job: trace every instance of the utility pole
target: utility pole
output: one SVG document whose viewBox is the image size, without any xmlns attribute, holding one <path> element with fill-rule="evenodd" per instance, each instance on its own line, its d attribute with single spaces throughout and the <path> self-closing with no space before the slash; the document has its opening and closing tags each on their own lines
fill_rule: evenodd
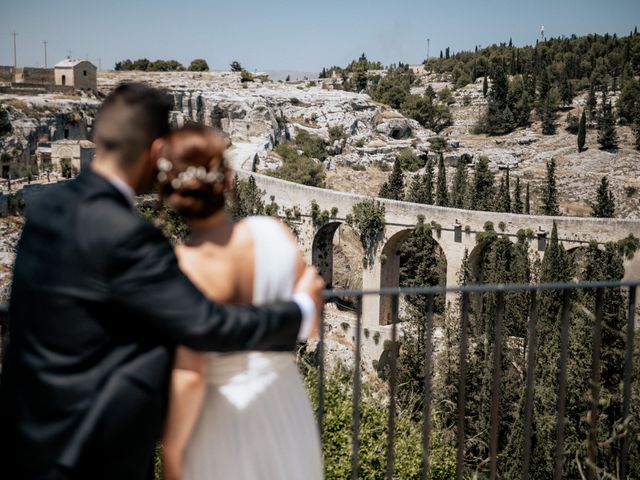
<svg viewBox="0 0 640 480">
<path fill-rule="evenodd" d="M 47 60 L 47 46 L 48 42 L 46 40 L 42 42 L 44 46 L 44 67 L 46 68 L 48 67 Z"/>
<path fill-rule="evenodd" d="M 14 72 L 17 67 L 17 57 L 16 38 L 17 34 L 16 32 L 12 32 L 11 35 L 13 36 L 13 40 L 14 60 Z"/>
<path fill-rule="evenodd" d="M 429 52 L 430 50 L 430 38 L 427 38 L 427 61 L 429 60 L 430 56 Z"/>
</svg>

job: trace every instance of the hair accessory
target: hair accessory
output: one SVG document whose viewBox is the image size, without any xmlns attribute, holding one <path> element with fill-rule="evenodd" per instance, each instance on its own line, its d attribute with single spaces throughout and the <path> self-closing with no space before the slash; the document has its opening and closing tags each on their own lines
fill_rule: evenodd
<svg viewBox="0 0 640 480">
<path fill-rule="evenodd" d="M 164 157 L 160 157 L 157 162 L 158 169 L 162 172 L 168 172 L 172 170 L 173 169 L 173 165 L 171 161 Z"/>
</svg>

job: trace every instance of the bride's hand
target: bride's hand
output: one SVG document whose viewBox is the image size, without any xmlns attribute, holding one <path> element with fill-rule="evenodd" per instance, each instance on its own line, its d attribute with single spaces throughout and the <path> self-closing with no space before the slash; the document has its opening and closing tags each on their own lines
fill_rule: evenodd
<svg viewBox="0 0 640 480">
<path fill-rule="evenodd" d="M 319 329 L 321 313 L 324 303 L 324 299 L 322 293 L 325 287 L 325 283 L 323 279 L 319 274 L 316 268 L 312 266 L 307 266 L 295 286 L 295 292 L 306 293 L 312 300 L 316 308 L 316 313 L 311 331 L 309 337 L 312 337 L 316 335 Z"/>
</svg>

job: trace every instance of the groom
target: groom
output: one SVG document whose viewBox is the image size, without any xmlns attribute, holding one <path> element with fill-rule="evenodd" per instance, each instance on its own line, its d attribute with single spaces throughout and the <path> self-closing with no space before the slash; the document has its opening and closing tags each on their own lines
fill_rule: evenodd
<svg viewBox="0 0 640 480">
<path fill-rule="evenodd" d="M 135 213 L 134 194 L 149 191 L 157 174 L 156 164 L 168 127 L 169 102 L 163 93 L 141 84 L 120 85 L 106 98 L 99 113 L 95 132 L 96 154 L 91 170 L 83 171 L 77 179 L 57 186 L 46 197 L 30 206 L 16 259 L 10 309 L 9 339 L 0 387 L 0 478 L 10 480 L 112 479 L 152 479 L 154 447 L 161 433 L 174 350 L 178 343 L 198 350 L 291 350 L 297 340 L 306 339 L 317 327 L 323 282 L 312 268 L 307 271 L 298 285 L 293 302 L 276 303 L 263 308 L 227 306 L 208 301 L 180 271 L 171 246 L 158 230 Z"/>
</svg>

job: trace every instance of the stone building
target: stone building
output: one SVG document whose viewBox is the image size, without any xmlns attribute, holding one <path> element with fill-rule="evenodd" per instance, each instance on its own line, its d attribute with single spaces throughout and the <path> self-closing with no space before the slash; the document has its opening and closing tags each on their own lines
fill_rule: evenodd
<svg viewBox="0 0 640 480">
<path fill-rule="evenodd" d="M 89 166 L 93 158 L 95 151 L 95 144 L 87 140 L 61 140 L 50 143 L 50 152 L 45 151 L 46 147 L 42 150 L 43 156 L 49 154 L 54 170 L 61 171 L 61 162 L 65 159 L 70 160 L 72 167 L 79 171 Z"/>
<path fill-rule="evenodd" d="M 55 84 L 63 86 L 71 86 L 77 89 L 96 90 L 97 86 L 97 68 L 90 61 L 79 59 L 66 59 L 54 65 L 55 79 Z"/>
</svg>

